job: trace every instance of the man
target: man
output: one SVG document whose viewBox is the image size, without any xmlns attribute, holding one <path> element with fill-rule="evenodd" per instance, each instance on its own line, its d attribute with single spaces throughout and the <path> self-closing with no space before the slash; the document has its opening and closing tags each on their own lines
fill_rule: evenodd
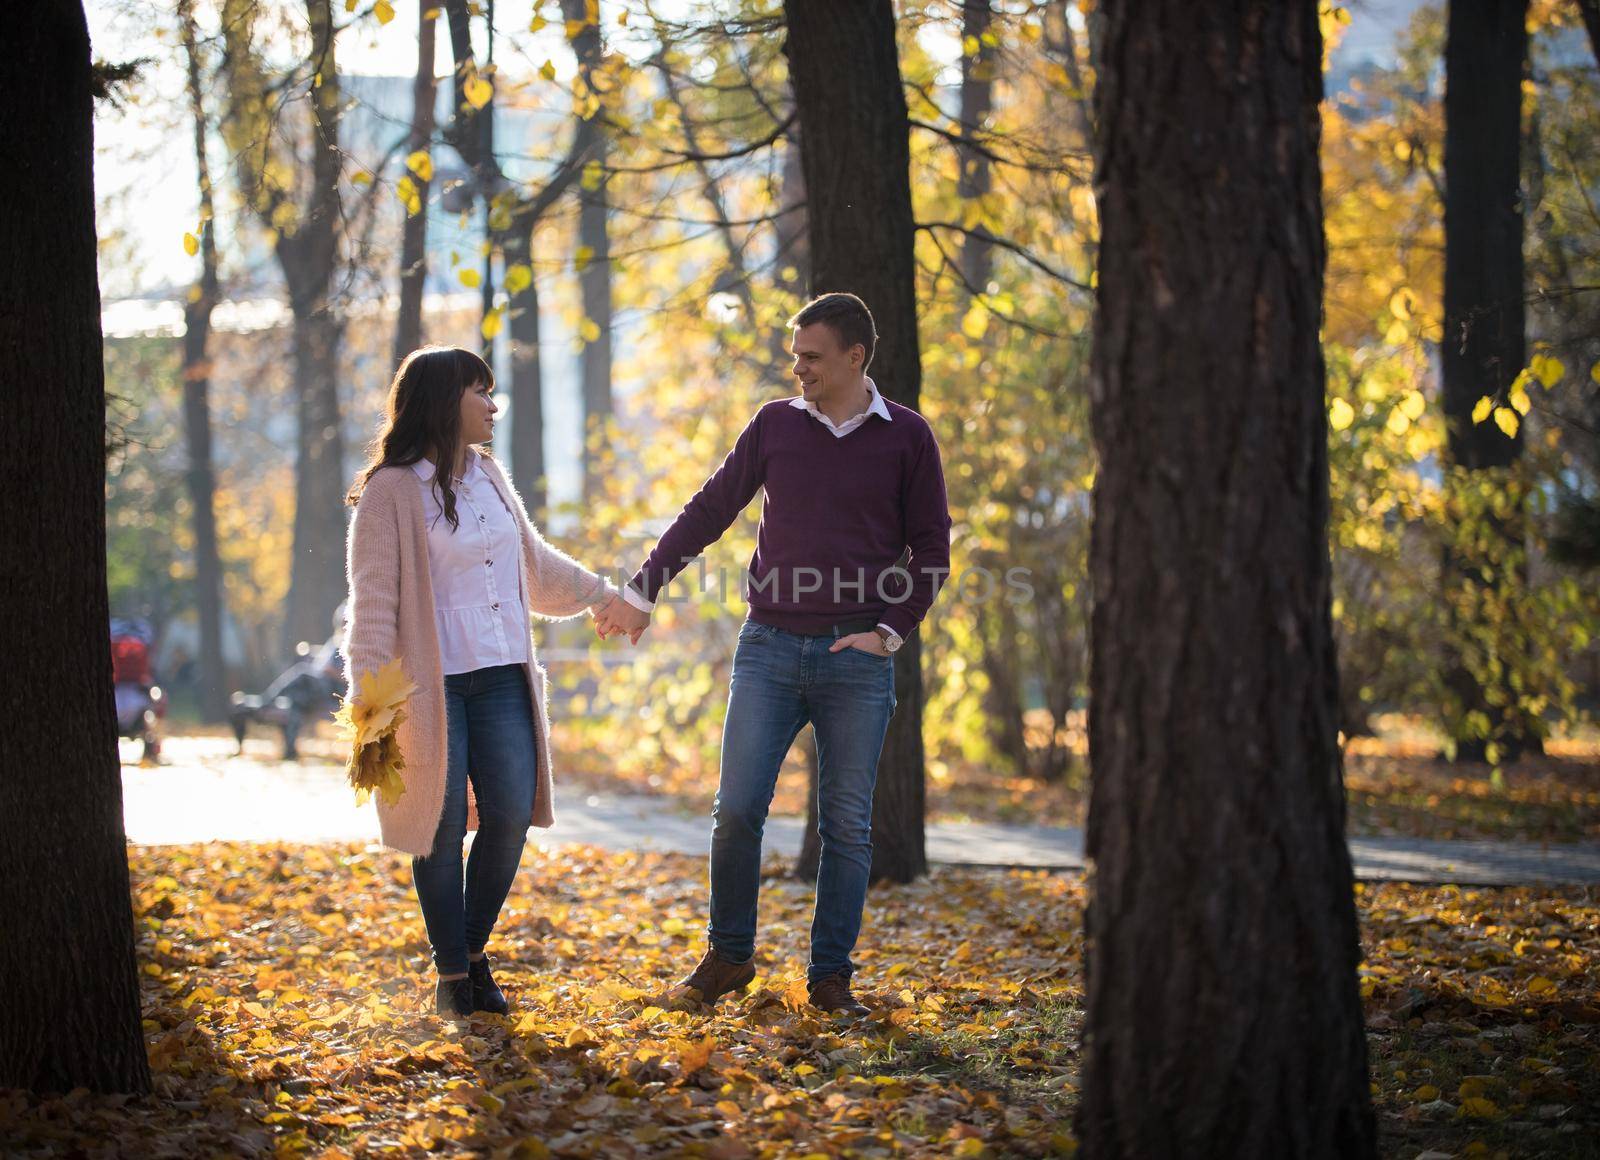
<svg viewBox="0 0 1600 1160">
<path fill-rule="evenodd" d="M 949 517 L 939 449 L 927 422 L 913 410 L 885 400 L 865 373 L 878 340 L 870 311 L 856 295 L 832 292 L 813 300 L 791 319 L 793 368 L 802 395 L 762 406 L 725 460 L 684 508 L 612 606 L 596 619 L 601 636 L 625 631 L 636 643 L 665 584 L 725 532 L 760 488 L 766 488 L 756 548 L 747 579 L 749 617 L 740 630 L 732 674 L 711 843 L 709 949 L 679 990 L 708 1004 L 753 981 L 762 832 L 780 767 L 798 731 L 810 721 L 816 734 L 821 852 L 808 975 L 811 1003 L 825 1011 L 860 1016 L 868 1010 L 851 995 L 852 951 L 859 933 L 871 864 L 871 814 L 878 758 L 895 701 L 892 655 L 927 613 L 949 568 Z"/>
</svg>

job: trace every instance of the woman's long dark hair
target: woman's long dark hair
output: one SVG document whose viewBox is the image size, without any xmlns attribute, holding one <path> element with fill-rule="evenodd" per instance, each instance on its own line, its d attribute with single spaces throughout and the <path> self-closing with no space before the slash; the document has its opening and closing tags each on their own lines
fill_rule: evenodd
<svg viewBox="0 0 1600 1160">
<path fill-rule="evenodd" d="M 368 463 L 357 476 L 346 497 L 347 504 L 355 505 L 374 472 L 389 466 L 411 466 L 426 458 L 436 465 L 433 487 L 452 530 L 459 526 L 452 478 L 460 434 L 460 405 L 464 393 L 482 383 L 494 388 L 494 376 L 488 364 L 476 353 L 459 347 L 430 346 L 416 350 L 405 357 L 392 380 L 385 405 L 384 423 L 368 448 Z"/>
</svg>

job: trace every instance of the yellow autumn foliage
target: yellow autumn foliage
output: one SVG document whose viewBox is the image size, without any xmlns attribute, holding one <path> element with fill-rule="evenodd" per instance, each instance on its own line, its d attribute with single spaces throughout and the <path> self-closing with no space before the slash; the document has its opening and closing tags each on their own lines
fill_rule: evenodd
<svg viewBox="0 0 1600 1160">
<path fill-rule="evenodd" d="M 404 704 L 417 687 L 404 672 L 402 659 L 397 657 L 377 670 L 360 675 L 357 696 L 343 702 L 335 717 L 342 739 L 349 747 L 347 772 L 350 783 L 356 791 L 358 803 L 364 804 L 375 790 L 386 804 L 394 805 L 406 790 L 400 772 L 406 765 L 398 742 L 397 729 L 405 721 Z"/>
</svg>

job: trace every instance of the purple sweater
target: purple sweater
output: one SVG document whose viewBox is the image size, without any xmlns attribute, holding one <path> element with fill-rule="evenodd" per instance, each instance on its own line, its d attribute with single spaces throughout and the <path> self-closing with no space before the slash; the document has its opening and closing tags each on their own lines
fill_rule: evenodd
<svg viewBox="0 0 1600 1160">
<path fill-rule="evenodd" d="M 685 506 L 629 584 L 653 602 L 664 585 L 722 535 L 762 486 L 766 488 L 756 546 L 745 585 L 752 620 L 798 633 L 826 635 L 837 623 L 880 622 L 907 637 L 930 608 L 949 570 L 950 521 L 939 449 L 930 426 L 916 411 L 884 399 L 893 421 L 872 416 L 842 439 L 829 432 L 814 416 L 784 400 L 765 404 L 747 426 L 722 464 Z"/>
</svg>

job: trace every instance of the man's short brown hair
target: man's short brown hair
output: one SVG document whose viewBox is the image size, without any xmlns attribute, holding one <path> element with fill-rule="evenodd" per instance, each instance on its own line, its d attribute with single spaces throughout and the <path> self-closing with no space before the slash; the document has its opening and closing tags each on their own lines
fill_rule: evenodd
<svg viewBox="0 0 1600 1160">
<path fill-rule="evenodd" d="M 863 370 L 872 362 L 878 336 L 872 316 L 865 303 L 856 295 L 845 292 L 831 292 L 812 299 L 788 321 L 789 328 L 794 329 L 818 323 L 826 324 L 833 332 L 846 350 L 858 343 L 864 347 L 865 356 Z"/>
</svg>

